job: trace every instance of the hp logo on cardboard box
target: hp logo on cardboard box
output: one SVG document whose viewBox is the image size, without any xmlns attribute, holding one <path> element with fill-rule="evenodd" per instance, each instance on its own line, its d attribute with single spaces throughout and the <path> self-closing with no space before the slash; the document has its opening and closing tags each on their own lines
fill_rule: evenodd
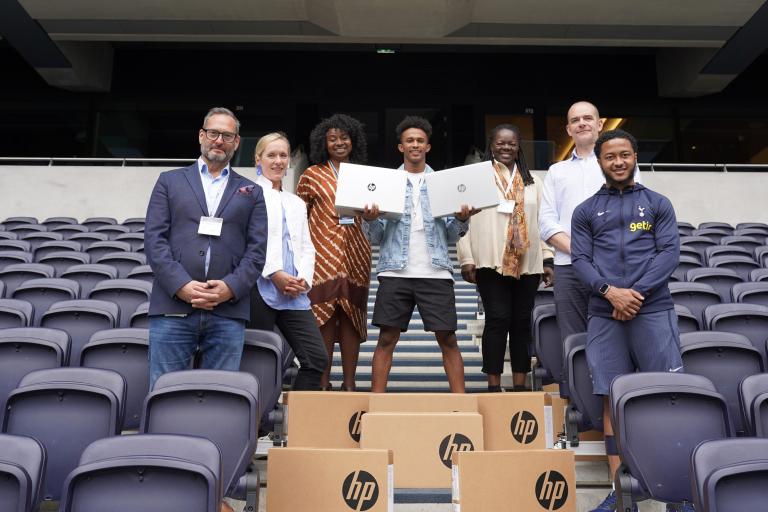
<svg viewBox="0 0 768 512">
<path fill-rule="evenodd" d="M 444 438 L 441 442 L 439 448 L 439 456 L 443 464 L 450 469 L 452 465 L 451 457 L 454 452 L 470 451 L 474 451 L 474 446 L 471 440 L 465 435 L 458 433 L 454 433 Z"/>
<path fill-rule="evenodd" d="M 541 474 L 537 480 L 535 490 L 537 500 L 542 507 L 547 510 L 557 510 L 565 504 L 568 496 L 568 485 L 564 476 L 558 472 L 553 470 Z"/>
<path fill-rule="evenodd" d="M 361 429 L 361 419 L 366 411 L 356 411 L 351 417 L 348 424 L 348 430 L 351 437 L 354 441 L 359 443 L 360 439 Z"/>
<path fill-rule="evenodd" d="M 536 439 L 538 432 L 538 423 L 533 414 L 527 411 L 520 411 L 513 416 L 510 426 L 511 432 L 515 440 L 522 444 L 529 444 Z"/>
<path fill-rule="evenodd" d="M 375 478 L 370 473 L 360 470 L 350 473 L 345 479 L 342 486 L 342 497 L 349 508 L 355 511 L 365 511 L 370 509 L 376 504 L 379 494 L 379 487 Z"/>
<path fill-rule="evenodd" d="M 372 191 L 371 192 L 376 190 L 376 184 L 374 183 L 369 183 L 367 186 L 368 191 Z"/>
</svg>

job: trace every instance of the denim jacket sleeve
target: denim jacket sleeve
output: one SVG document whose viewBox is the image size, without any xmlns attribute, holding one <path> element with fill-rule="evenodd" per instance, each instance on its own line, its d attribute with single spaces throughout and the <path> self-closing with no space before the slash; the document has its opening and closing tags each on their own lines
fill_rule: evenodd
<svg viewBox="0 0 768 512">
<path fill-rule="evenodd" d="M 363 232 L 371 244 L 380 245 L 386 224 L 386 220 L 380 218 L 372 221 L 363 220 L 362 227 Z"/>
<path fill-rule="evenodd" d="M 445 219 L 446 225 L 448 243 L 455 243 L 466 234 L 469 228 L 469 220 L 465 221 L 461 221 L 451 215 Z"/>
</svg>

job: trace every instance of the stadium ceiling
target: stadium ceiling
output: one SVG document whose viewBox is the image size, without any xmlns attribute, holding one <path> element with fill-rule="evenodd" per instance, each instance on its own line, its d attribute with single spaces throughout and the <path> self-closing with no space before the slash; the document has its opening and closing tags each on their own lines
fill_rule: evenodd
<svg viewBox="0 0 768 512">
<path fill-rule="evenodd" d="M 0 34 L 52 85 L 70 89 L 109 90 L 113 42 L 254 43 L 288 43 L 392 46 L 403 45 L 442 45 L 470 47 L 548 47 L 555 51 L 573 48 L 652 48 L 657 54 L 659 93 L 663 96 L 696 96 L 719 92 L 768 47 L 768 3 L 764 0 L 679 0 L 648 0 L 644 2 L 589 0 L 371 0 L 136 0 L 126 2 L 95 0 L 5 0 L 0 3 Z"/>
</svg>

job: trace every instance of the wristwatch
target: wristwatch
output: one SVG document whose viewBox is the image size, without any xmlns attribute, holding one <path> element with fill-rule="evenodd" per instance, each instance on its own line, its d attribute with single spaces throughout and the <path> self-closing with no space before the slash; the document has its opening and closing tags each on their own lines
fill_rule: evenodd
<svg viewBox="0 0 768 512">
<path fill-rule="evenodd" d="M 598 290 L 600 294 L 604 296 L 608 291 L 611 287 L 611 285 L 607 283 L 604 283 L 604 284 L 600 286 L 599 290 Z"/>
</svg>

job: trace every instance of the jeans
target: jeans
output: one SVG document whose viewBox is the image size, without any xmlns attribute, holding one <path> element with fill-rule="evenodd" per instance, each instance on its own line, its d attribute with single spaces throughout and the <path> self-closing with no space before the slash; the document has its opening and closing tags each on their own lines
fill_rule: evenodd
<svg viewBox="0 0 768 512">
<path fill-rule="evenodd" d="M 244 341 L 245 321 L 222 317 L 208 311 L 196 311 L 185 316 L 151 316 L 149 323 L 150 390 L 152 390 L 156 381 L 162 374 L 174 371 L 191 369 L 194 356 L 198 349 L 202 353 L 200 368 L 239 371 Z"/>
</svg>

